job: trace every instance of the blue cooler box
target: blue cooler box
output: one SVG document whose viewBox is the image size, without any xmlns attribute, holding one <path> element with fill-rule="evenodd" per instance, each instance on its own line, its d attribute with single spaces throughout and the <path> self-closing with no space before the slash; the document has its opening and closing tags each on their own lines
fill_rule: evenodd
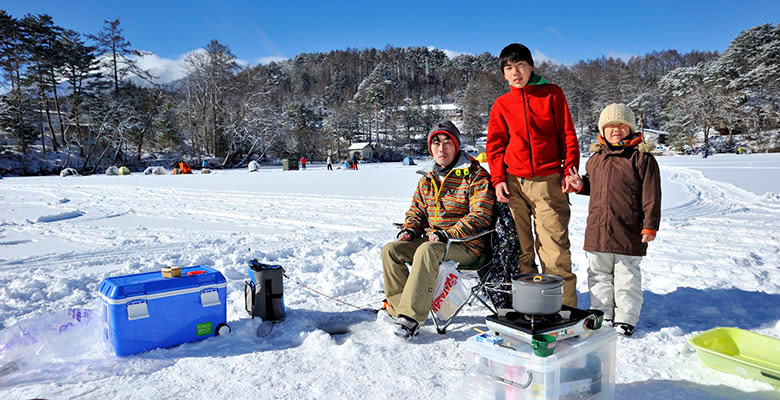
<svg viewBox="0 0 780 400">
<path fill-rule="evenodd" d="M 226 322 L 226 279 L 219 271 L 203 266 L 181 268 L 181 277 L 171 278 L 163 278 L 160 271 L 147 273 L 107 278 L 102 281 L 99 288 L 103 311 L 103 338 L 113 349 L 117 356 L 125 356 L 160 347 L 168 347 L 188 342 L 201 340 L 222 333 L 230 332 Z M 196 274 L 186 275 L 192 272 Z"/>
</svg>

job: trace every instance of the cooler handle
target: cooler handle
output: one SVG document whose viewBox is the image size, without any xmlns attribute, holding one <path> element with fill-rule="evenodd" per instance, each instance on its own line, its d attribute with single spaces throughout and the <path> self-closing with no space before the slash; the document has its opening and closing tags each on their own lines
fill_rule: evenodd
<svg viewBox="0 0 780 400">
<path fill-rule="evenodd" d="M 132 321 L 149 317 L 148 307 L 145 300 L 135 300 L 127 303 L 127 308 L 128 320 Z"/>
<path fill-rule="evenodd" d="M 208 307 L 217 305 L 221 304 L 218 291 L 215 289 L 207 289 L 200 292 L 201 303 L 203 307 Z"/>
</svg>

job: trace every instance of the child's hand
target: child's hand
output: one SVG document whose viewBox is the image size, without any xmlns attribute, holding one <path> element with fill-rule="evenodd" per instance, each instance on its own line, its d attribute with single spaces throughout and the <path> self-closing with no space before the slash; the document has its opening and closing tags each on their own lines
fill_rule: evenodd
<svg viewBox="0 0 780 400">
<path fill-rule="evenodd" d="M 582 179 L 574 167 L 571 167 L 569 171 L 569 175 L 565 177 L 562 187 L 564 193 L 570 193 L 579 191 L 583 187 L 584 183 Z"/>
<path fill-rule="evenodd" d="M 654 240 L 655 238 L 655 236 L 654 235 L 646 234 L 642 234 L 642 243 L 647 243 Z"/>
</svg>

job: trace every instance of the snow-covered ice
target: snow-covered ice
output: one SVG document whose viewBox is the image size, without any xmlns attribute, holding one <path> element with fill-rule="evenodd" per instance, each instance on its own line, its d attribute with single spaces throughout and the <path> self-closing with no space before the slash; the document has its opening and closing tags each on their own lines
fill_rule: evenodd
<svg viewBox="0 0 780 400">
<path fill-rule="evenodd" d="M 98 284 L 104 277 L 160 270 L 163 266 L 209 265 L 221 271 L 228 280 L 228 321 L 234 331 L 229 335 L 123 358 L 108 355 L 97 334 L 88 326 L 73 340 L 62 342 L 53 337 L 47 349 L 19 364 L 19 370 L 0 379 L 0 397 L 5 398 L 296 398 L 455 398 L 468 362 L 462 346 L 477 326 L 483 328 L 485 311 L 476 304 L 467 308 L 444 336 L 436 334 L 430 323 L 411 344 L 394 339 L 388 319 L 355 309 L 316 294 L 287 279 L 284 284 L 287 319 L 262 338 L 255 334 L 259 321 L 249 319 L 243 307 L 243 287 L 249 259 L 282 265 L 294 280 L 359 307 L 379 307 L 383 298 L 380 248 L 397 233 L 391 223 L 402 220 L 418 178 L 414 168 L 393 164 L 364 164 L 359 171 L 328 171 L 318 163 L 301 172 L 276 169 L 215 171 L 207 175 L 156 175 L 4 178 L 0 183 L 0 329 L 36 324 L 68 308 L 94 308 Z M 690 156 L 658 157 L 663 177 L 663 219 L 659 233 L 642 265 L 645 303 L 635 337 L 618 340 L 616 368 L 617 398 L 778 398 L 780 393 L 770 385 L 722 373 L 703 366 L 685 346 L 689 336 L 717 326 L 734 326 L 780 337 L 780 172 L 780 154 L 756 155 L 717 155 L 707 159 Z M 582 246 L 588 198 L 573 195 L 570 234 L 581 309 L 588 307 L 586 262 Z"/>
</svg>

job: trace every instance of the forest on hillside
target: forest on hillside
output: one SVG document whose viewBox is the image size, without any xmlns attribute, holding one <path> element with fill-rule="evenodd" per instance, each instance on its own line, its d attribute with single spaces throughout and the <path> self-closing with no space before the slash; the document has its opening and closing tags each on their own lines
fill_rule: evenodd
<svg viewBox="0 0 780 400">
<path fill-rule="evenodd" d="M 487 52 L 450 58 L 441 50 L 426 48 L 343 49 L 322 53 L 304 53 L 287 60 L 260 65 L 240 66 L 227 44 L 214 39 L 185 58 L 185 78 L 162 85 L 153 83 L 156 78 L 139 67 L 138 59 L 144 55 L 125 37 L 119 20 L 106 21 L 100 33 L 82 33 L 58 26 L 49 15 L 28 15 L 17 19 L 0 9 L 0 81 L 4 88 L 0 100 L 0 125 L 5 139 L 0 142 L 0 159 L 16 159 L 17 174 L 52 173 L 69 166 L 91 174 L 113 164 L 142 166 L 167 154 L 199 164 L 203 158 L 224 167 L 241 166 L 254 159 L 268 160 L 305 155 L 310 159 L 343 158 L 353 142 L 371 142 L 379 160 L 397 160 L 404 155 L 425 151 L 424 132 L 437 121 L 446 118 L 460 119 L 465 143 L 473 143 L 486 132 L 488 114 L 495 98 L 508 90 L 495 57 Z M 780 151 L 779 135 L 762 134 L 780 128 L 780 25 L 765 24 L 741 32 L 724 52 L 697 51 L 681 54 L 675 50 L 655 51 L 626 60 L 603 57 L 567 65 L 536 63 L 536 72 L 564 90 L 581 144 L 586 146 L 593 140 L 599 112 L 607 103 L 628 103 L 637 115 L 640 126 L 669 132 L 667 145 L 682 151 L 710 147 L 710 135 L 728 135 L 713 151 L 732 151 L 735 145 L 749 145 L 763 151 Z M 436 105 L 456 104 L 454 114 Z"/>
</svg>

